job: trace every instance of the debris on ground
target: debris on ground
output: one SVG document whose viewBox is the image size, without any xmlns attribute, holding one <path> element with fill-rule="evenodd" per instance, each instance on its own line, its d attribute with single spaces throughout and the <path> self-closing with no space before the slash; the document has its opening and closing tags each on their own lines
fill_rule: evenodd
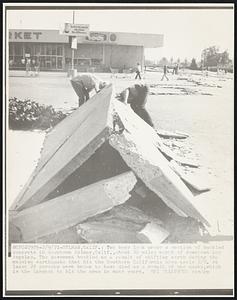
<svg viewBox="0 0 237 300">
<path fill-rule="evenodd" d="M 46 136 L 38 163 L 30 178 L 12 205 L 9 213 L 11 242 L 23 242 L 52 243 L 57 242 L 78 243 L 181 243 L 203 241 L 209 239 L 208 229 L 211 225 L 206 213 L 205 206 L 201 208 L 196 195 L 208 191 L 209 187 L 202 185 L 196 178 L 189 176 L 188 169 L 199 168 L 198 162 L 186 159 L 185 154 L 180 153 L 183 141 L 189 136 L 183 133 L 184 139 L 173 139 L 161 138 L 154 129 L 147 124 L 128 107 L 114 98 L 111 84 L 73 112 L 49 131 Z"/>
</svg>

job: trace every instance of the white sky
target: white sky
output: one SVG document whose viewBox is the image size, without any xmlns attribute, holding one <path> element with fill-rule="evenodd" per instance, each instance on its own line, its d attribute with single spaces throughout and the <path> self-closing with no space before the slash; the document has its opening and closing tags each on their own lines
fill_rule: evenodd
<svg viewBox="0 0 237 300">
<path fill-rule="evenodd" d="M 200 60 L 201 51 L 205 48 L 214 45 L 219 46 L 221 51 L 228 50 L 232 59 L 233 57 L 234 49 L 234 11 L 229 9 L 210 10 L 206 9 L 198 10 L 193 10 L 98 10 L 76 10 L 75 15 L 75 23 L 90 24 L 90 30 L 99 31 L 105 31 L 164 34 L 164 48 L 147 49 L 145 53 L 147 59 L 152 59 L 159 60 L 164 57 L 184 60 L 186 57 L 189 61 L 194 57 L 198 60 Z M 63 23 L 68 22 L 72 22 L 72 10 L 10 10 L 8 13 L 8 24 L 10 29 L 60 29 Z"/>
</svg>

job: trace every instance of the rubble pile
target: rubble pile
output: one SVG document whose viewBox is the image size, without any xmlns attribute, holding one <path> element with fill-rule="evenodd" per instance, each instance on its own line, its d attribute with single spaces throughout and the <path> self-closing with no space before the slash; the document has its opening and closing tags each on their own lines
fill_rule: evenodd
<svg viewBox="0 0 237 300">
<path fill-rule="evenodd" d="M 165 83 L 162 82 L 150 85 L 151 88 L 150 93 L 152 95 L 208 95 L 212 96 L 211 90 L 206 88 L 222 88 L 222 86 L 217 84 L 213 81 L 208 78 L 209 79 L 200 77 L 196 79 L 187 77 L 186 77 L 181 76 L 176 79 L 180 82 L 170 84 L 169 82 L 165 82 Z M 180 81 L 181 81 L 183 82 L 181 84 Z M 207 89 L 203 89 L 203 87 L 205 88 Z"/>
<path fill-rule="evenodd" d="M 10 230 L 9 243 L 15 242 L 32 243 L 153 243 L 194 242 L 205 239 L 208 235 L 207 229 L 210 224 L 194 195 L 207 191 L 208 187 L 202 187 L 182 171 L 181 167 L 198 168 L 196 164 L 176 155 L 163 141 L 168 138 L 184 139 L 188 136 L 183 133 L 157 132 L 147 124 L 127 106 L 115 99 L 112 86 L 110 85 L 97 94 L 58 124 L 47 133 L 38 163 L 33 173 L 9 210 Z"/>
</svg>

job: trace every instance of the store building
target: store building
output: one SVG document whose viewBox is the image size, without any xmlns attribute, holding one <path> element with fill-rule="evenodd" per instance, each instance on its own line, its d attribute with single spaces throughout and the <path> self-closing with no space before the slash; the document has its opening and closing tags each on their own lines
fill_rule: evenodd
<svg viewBox="0 0 237 300">
<path fill-rule="evenodd" d="M 77 49 L 74 50 L 74 67 L 79 71 L 109 71 L 112 67 L 120 70 L 133 68 L 139 63 L 144 67 L 144 48 L 154 48 L 163 46 L 163 35 L 159 34 L 142 34 L 114 32 L 100 32 L 90 31 L 89 36 L 81 37 L 77 37 Z M 59 30 L 23 30 L 11 29 L 9 32 L 9 65 L 10 69 L 24 69 L 24 58 L 29 57 L 38 60 L 40 65 L 40 70 L 55 71 L 66 71 L 71 67 L 72 57 L 72 50 L 69 41 L 69 37 L 61 34 Z"/>
</svg>

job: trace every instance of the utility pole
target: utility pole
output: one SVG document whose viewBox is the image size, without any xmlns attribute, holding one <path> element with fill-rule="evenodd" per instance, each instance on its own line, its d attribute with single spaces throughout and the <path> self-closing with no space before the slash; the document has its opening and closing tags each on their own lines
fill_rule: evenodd
<svg viewBox="0 0 237 300">
<path fill-rule="evenodd" d="M 74 50 L 72 47 L 72 61 L 71 66 L 72 64 L 72 70 L 74 70 Z M 73 24 L 75 24 L 75 12 L 73 9 Z"/>
</svg>

